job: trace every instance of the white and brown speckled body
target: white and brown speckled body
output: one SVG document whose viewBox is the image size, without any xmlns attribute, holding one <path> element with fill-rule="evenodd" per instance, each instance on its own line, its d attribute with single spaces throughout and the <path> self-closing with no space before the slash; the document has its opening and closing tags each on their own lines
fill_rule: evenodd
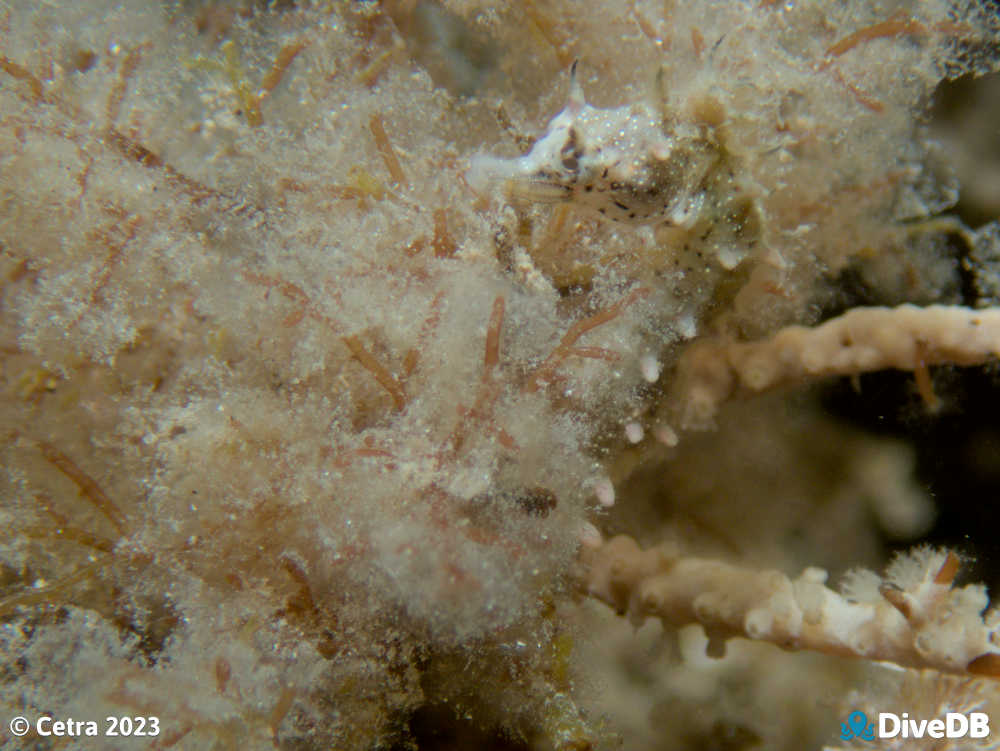
<svg viewBox="0 0 1000 751">
<path fill-rule="evenodd" d="M 569 101 L 565 109 L 552 119 L 545 133 L 525 156 L 507 161 L 483 156 L 474 160 L 470 176 L 473 184 L 481 184 L 490 178 L 505 180 L 512 196 L 542 202 L 570 202 L 597 212 L 610 220 L 640 225 L 663 224 L 686 227 L 695 223 L 705 200 L 705 180 L 718 158 L 717 150 L 693 127 L 674 126 L 667 132 L 661 115 L 644 102 L 611 109 L 599 109 L 586 104 L 574 67 Z"/>
</svg>

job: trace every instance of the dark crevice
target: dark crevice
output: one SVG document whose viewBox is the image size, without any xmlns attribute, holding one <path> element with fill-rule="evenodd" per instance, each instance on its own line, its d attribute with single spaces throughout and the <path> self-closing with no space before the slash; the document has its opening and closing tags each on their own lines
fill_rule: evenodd
<svg viewBox="0 0 1000 751">
<path fill-rule="evenodd" d="M 464 751 L 469 748 L 479 751 L 528 751 L 529 746 L 522 741 L 510 738 L 499 729 L 484 730 L 471 721 L 457 716 L 451 707 L 441 704 L 428 704 L 419 708 L 412 713 L 409 720 L 409 738 L 396 744 L 390 751 Z"/>
<path fill-rule="evenodd" d="M 1000 466 L 1000 373 L 994 368 L 964 368 L 944 367 L 933 369 L 934 390 L 944 404 L 937 414 L 929 414 L 916 391 L 911 373 L 887 371 L 863 375 L 856 379 L 859 386 L 856 390 L 849 379 L 841 379 L 824 389 L 823 406 L 832 414 L 876 434 L 910 442 L 917 454 L 916 479 L 934 499 L 938 514 L 935 525 L 921 542 L 952 547 L 977 559 L 968 572 L 972 580 L 984 581 L 993 593 L 1000 593 Z"/>
</svg>

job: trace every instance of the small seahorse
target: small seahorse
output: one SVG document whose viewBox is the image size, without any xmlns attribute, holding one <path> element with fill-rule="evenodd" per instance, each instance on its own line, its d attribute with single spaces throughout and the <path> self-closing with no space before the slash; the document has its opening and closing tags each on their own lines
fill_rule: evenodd
<svg viewBox="0 0 1000 751">
<path fill-rule="evenodd" d="M 594 211 L 611 220 L 639 225 L 659 223 L 688 228 L 696 222 L 706 199 L 707 183 L 713 167 L 719 160 L 719 152 L 697 126 L 666 122 L 661 112 L 645 101 L 611 109 L 601 109 L 588 105 L 573 62 L 570 75 L 570 91 L 567 106 L 551 120 L 545 132 L 526 155 L 511 160 L 479 155 L 473 159 L 469 175 L 470 184 L 478 189 L 501 180 L 512 197 L 541 202 L 570 202 Z"/>
</svg>

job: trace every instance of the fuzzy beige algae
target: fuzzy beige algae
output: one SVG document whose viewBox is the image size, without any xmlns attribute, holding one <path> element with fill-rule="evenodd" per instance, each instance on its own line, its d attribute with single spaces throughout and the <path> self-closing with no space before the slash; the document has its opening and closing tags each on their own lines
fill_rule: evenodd
<svg viewBox="0 0 1000 751">
<path fill-rule="evenodd" d="M 892 303 L 941 303 L 964 321 L 979 314 L 954 307 L 955 268 L 941 258 L 958 222 L 936 218 L 954 199 L 954 187 L 918 119 L 943 77 L 991 69 L 998 21 L 979 3 L 633 3 L 323 2 L 34 3 L 17 0 L 0 5 L 0 236 L 3 462 L 0 609 L 4 715 L 159 715 L 162 748 L 433 748 L 447 730 L 458 744 L 536 749 L 673 748 L 712 741 L 702 722 L 652 740 L 614 700 L 600 707 L 600 681 L 629 692 L 627 663 L 585 648 L 619 625 L 580 599 L 593 549 L 634 508 L 640 528 L 679 536 L 692 556 L 743 557 L 718 571 L 830 564 L 784 544 L 792 486 L 810 534 L 828 534 L 836 564 L 878 563 L 877 532 L 862 503 L 881 503 L 904 539 L 924 531 L 929 500 L 913 488 L 903 447 L 838 431 L 807 398 L 785 411 L 748 407 L 767 444 L 742 434 L 730 464 L 702 435 L 697 461 L 663 470 L 689 422 L 737 425 L 723 403 L 737 395 L 732 354 L 787 338 L 790 325 L 813 326 L 846 269 L 863 276 Z M 706 668 L 695 657 L 671 659 L 642 701 L 715 699 L 713 721 L 744 730 L 745 746 L 767 734 L 747 720 L 748 706 L 795 702 L 801 717 L 816 717 L 806 701 L 768 686 L 769 645 L 754 645 Z M 738 480 L 740 462 L 760 448 L 789 479 L 788 495 L 746 492 L 774 534 L 691 522 L 700 504 L 706 516 L 734 518 L 734 498 L 700 490 L 695 467 L 717 460 L 719 487 Z M 692 354 L 715 346 L 727 382 L 696 421 L 687 421 Z M 991 339 L 967 356 L 936 326 L 903 367 L 986 361 L 998 351 Z M 827 455 L 775 437 L 801 408 L 802 423 L 844 440 Z M 805 658 L 816 687 L 846 697 L 835 658 Z M 823 726 L 797 738 L 792 720 L 772 728 L 768 748 L 822 741 Z M 858 524 L 841 529 L 823 523 L 824 503 Z M 855 468 L 836 485 L 813 482 L 834 466 Z M 763 603 L 742 635 L 766 633 Z M 884 479 L 861 476 L 889 456 Z M 760 700 L 733 700 L 736 682 Z M 872 367 L 901 366 L 883 350 Z M 829 367 L 815 372 L 856 374 L 864 367 Z"/>
</svg>

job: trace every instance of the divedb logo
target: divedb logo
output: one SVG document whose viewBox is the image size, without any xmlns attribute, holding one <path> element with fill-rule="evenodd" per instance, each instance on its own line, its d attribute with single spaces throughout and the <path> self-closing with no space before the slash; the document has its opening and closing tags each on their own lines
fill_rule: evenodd
<svg viewBox="0 0 1000 751">
<path fill-rule="evenodd" d="M 879 739 L 910 738 L 969 738 L 978 739 L 987 737 L 990 732 L 988 714 L 980 712 L 961 713 L 949 712 L 942 718 L 913 720 L 906 711 L 900 715 L 886 712 L 878 713 L 877 722 L 869 722 L 865 713 L 855 710 L 849 714 L 847 720 L 841 723 L 841 739 L 846 741 L 853 739 L 872 741 Z"/>
</svg>

